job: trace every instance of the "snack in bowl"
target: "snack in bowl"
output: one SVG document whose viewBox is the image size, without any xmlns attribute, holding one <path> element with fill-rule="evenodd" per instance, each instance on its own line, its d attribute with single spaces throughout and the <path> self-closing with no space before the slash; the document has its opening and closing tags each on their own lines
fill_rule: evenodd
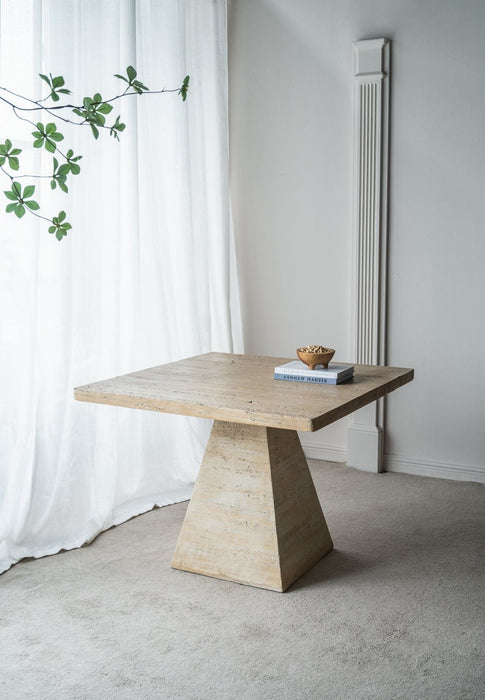
<svg viewBox="0 0 485 700">
<path fill-rule="evenodd" d="M 312 370 L 319 365 L 323 365 L 324 368 L 327 368 L 330 361 L 335 353 L 335 350 L 319 345 L 310 345 L 308 346 L 297 348 L 297 354 L 300 360 Z"/>
</svg>

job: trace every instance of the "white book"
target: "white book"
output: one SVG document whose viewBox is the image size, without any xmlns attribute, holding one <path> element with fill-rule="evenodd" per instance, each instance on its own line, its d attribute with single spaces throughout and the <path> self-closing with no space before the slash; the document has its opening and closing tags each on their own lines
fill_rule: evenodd
<svg viewBox="0 0 485 700">
<path fill-rule="evenodd" d="M 307 365 L 299 360 L 294 360 L 274 368 L 274 374 L 282 374 L 304 376 L 317 376 L 338 379 L 352 375 L 354 371 L 354 366 L 345 364 L 330 363 L 327 369 L 322 366 L 324 365 L 317 365 L 314 370 L 310 370 Z"/>
<path fill-rule="evenodd" d="M 313 376 L 289 374 L 281 374 L 274 372 L 274 380 L 279 380 L 308 383 L 314 383 L 336 385 L 342 384 L 353 379 L 353 373 L 337 379 L 335 378 L 318 376 L 313 373 Z"/>
</svg>

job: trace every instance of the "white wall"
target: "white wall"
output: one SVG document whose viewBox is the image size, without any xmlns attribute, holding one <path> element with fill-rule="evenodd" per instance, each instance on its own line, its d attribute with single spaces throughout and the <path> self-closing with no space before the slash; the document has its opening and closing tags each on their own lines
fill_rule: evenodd
<svg viewBox="0 0 485 700">
<path fill-rule="evenodd" d="M 352 214 L 352 41 L 385 36 L 392 40 L 388 314 L 388 364 L 415 367 L 415 381 L 389 397 L 387 404 L 386 468 L 485 481 L 485 281 L 485 91 L 482 84 L 485 53 L 485 1 L 477 0 L 232 0 L 229 9 L 231 182 L 241 290 L 246 352 L 291 356 L 299 344 L 322 343 L 337 348 L 335 359 L 354 361 L 350 354 L 350 245 Z M 309 437 L 316 455 L 345 459 L 346 420 Z"/>
</svg>

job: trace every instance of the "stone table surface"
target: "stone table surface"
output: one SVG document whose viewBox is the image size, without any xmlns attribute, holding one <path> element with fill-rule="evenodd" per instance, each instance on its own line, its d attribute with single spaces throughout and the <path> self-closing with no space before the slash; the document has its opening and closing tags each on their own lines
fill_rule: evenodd
<svg viewBox="0 0 485 700">
<path fill-rule="evenodd" d="M 338 385 L 280 381 L 273 379 L 273 368 L 290 360 L 286 358 L 218 353 L 209 353 L 78 387 L 73 391 L 77 400 L 200 417 L 255 425 L 304 431 L 315 431 L 380 398 L 412 380 L 413 369 L 366 365 L 355 365 L 354 380 Z"/>
</svg>

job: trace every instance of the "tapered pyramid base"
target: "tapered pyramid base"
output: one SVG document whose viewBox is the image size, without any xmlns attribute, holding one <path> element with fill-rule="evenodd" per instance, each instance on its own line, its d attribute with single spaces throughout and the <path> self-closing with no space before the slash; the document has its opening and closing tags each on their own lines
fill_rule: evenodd
<svg viewBox="0 0 485 700">
<path fill-rule="evenodd" d="M 284 591 L 332 549 L 333 545 L 300 442 L 296 431 L 215 421 L 193 493 L 171 563 L 173 568 L 277 591 Z"/>
</svg>

